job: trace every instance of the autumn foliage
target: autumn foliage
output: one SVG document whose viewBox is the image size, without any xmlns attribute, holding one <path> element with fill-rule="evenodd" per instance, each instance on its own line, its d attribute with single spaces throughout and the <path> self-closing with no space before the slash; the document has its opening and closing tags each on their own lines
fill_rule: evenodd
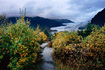
<svg viewBox="0 0 105 70">
<path fill-rule="evenodd" d="M 53 44 L 54 51 L 53 53 L 54 59 L 58 59 L 62 61 L 61 62 L 65 65 L 67 65 L 68 68 L 68 66 L 70 67 L 74 70 L 99 70 L 99 69 L 103 70 L 105 69 L 104 65 L 105 67 L 105 24 L 103 27 L 98 30 L 97 27 L 94 27 L 92 30 L 91 34 L 89 35 L 84 39 L 80 36 L 77 35 L 77 32 L 60 32 L 53 35 L 52 46 Z"/>
<path fill-rule="evenodd" d="M 40 50 L 40 44 L 43 42 L 47 41 L 47 37 L 44 33 L 40 31 L 39 27 L 38 26 L 36 30 L 35 30 L 29 27 L 29 22 L 27 22 L 29 21 L 25 22 L 24 18 L 22 18 L 16 21 L 18 22 L 15 24 L 10 24 L 4 27 L 1 27 L 0 30 L 0 64 L 1 62 L 4 57 L 5 56 L 9 55 L 10 59 L 9 59 L 10 61 L 8 65 L 8 69 L 9 68 L 12 70 L 22 70 L 23 68 L 32 64 L 35 63 L 38 55 L 38 53 Z"/>
</svg>

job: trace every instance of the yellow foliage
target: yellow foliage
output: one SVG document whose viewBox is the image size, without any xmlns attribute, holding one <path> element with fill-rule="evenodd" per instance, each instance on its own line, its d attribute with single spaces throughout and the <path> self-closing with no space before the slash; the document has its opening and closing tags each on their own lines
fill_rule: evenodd
<svg viewBox="0 0 105 70">
<path fill-rule="evenodd" d="M 47 36 L 44 32 L 40 32 L 40 35 L 44 42 L 48 41 L 47 40 Z"/>
<path fill-rule="evenodd" d="M 16 24 L 12 24 L 5 27 L 0 28 L 0 49 L 1 47 L 0 52 L 0 57 L 1 55 L 3 56 L 7 54 L 10 56 L 10 61 L 11 61 L 8 65 L 8 66 L 11 70 L 12 68 L 14 69 L 16 68 L 18 70 L 18 68 L 23 68 L 23 67 L 28 65 L 29 64 L 35 63 L 36 59 L 37 59 L 37 55 L 40 50 L 40 41 L 41 43 L 47 41 L 47 36 L 42 32 L 41 31 L 39 28 L 39 25 L 36 30 L 33 29 L 29 27 L 29 23 L 30 23 L 27 19 L 26 23 L 23 16 L 21 19 L 17 20 L 17 23 Z M 18 64 L 16 66 L 16 63 L 20 63 Z M 0 60 L 2 59 L 1 57 Z"/>
<path fill-rule="evenodd" d="M 94 27 L 93 30 L 89 36 L 88 36 L 83 40 L 82 41 L 82 37 L 77 35 L 77 33 L 75 32 L 61 32 L 54 34 L 52 38 L 53 38 L 52 43 L 52 44 L 54 51 L 53 53 L 54 59 L 58 59 L 60 60 L 66 65 L 71 67 L 75 70 L 81 70 L 88 69 L 86 70 L 90 69 L 95 70 L 99 69 L 103 70 L 105 69 L 104 65 L 105 67 L 105 24 L 103 27 L 98 30 L 97 27 Z"/>
</svg>

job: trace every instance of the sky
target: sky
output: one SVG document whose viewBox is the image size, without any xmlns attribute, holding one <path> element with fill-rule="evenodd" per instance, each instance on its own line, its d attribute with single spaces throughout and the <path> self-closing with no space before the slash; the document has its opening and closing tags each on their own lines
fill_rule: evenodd
<svg viewBox="0 0 105 70">
<path fill-rule="evenodd" d="M 6 16 L 19 16 L 20 14 L 19 15 L 20 11 L 19 8 L 24 11 L 26 7 L 26 15 L 28 16 L 35 17 L 33 16 L 38 16 L 47 18 L 56 19 L 69 19 L 75 22 L 82 22 L 89 21 L 100 11 L 105 8 L 105 0 L 0 0 L 0 15 L 3 15 L 1 14 L 6 13 Z"/>
</svg>

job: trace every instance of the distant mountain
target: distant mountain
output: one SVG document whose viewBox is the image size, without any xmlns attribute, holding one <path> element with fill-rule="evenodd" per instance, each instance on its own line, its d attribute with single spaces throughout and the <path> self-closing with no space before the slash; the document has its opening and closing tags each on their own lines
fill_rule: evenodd
<svg viewBox="0 0 105 70">
<path fill-rule="evenodd" d="M 40 25 L 40 27 L 44 27 L 51 28 L 52 27 L 63 26 L 62 22 L 63 23 L 71 23 L 72 21 L 71 20 L 63 19 L 51 19 L 40 17 L 36 16 L 38 17 L 25 17 L 25 21 L 26 20 L 28 19 L 31 23 L 31 25 L 29 26 L 36 27 L 38 25 Z M 16 19 L 19 19 L 19 17 L 8 17 L 8 21 L 11 22 L 16 23 Z"/>
<path fill-rule="evenodd" d="M 78 27 L 80 28 L 77 28 L 81 30 L 87 28 L 85 27 Z"/>
<path fill-rule="evenodd" d="M 75 23 L 73 21 L 66 19 L 52 19 L 54 20 L 61 23 Z"/>
<path fill-rule="evenodd" d="M 92 17 L 91 23 L 94 24 L 101 26 L 103 26 L 105 22 L 105 7 L 103 10 L 95 15 L 93 19 Z"/>
</svg>

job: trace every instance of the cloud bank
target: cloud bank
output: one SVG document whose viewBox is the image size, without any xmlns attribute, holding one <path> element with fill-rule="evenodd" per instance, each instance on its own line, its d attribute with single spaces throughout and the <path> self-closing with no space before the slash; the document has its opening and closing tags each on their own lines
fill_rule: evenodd
<svg viewBox="0 0 105 70">
<path fill-rule="evenodd" d="M 23 11 L 26 7 L 26 12 L 27 14 L 25 15 L 29 16 L 33 16 L 31 17 L 38 16 L 39 16 L 47 18 L 54 18 L 52 19 L 56 18 L 61 19 L 61 18 L 73 20 L 75 22 L 82 22 L 91 20 L 92 17 L 94 17 L 94 15 L 100 11 L 104 8 L 105 8 L 105 0 L 0 0 L 0 14 L 6 13 L 7 16 L 19 16 L 19 8 L 23 9 Z"/>
</svg>

